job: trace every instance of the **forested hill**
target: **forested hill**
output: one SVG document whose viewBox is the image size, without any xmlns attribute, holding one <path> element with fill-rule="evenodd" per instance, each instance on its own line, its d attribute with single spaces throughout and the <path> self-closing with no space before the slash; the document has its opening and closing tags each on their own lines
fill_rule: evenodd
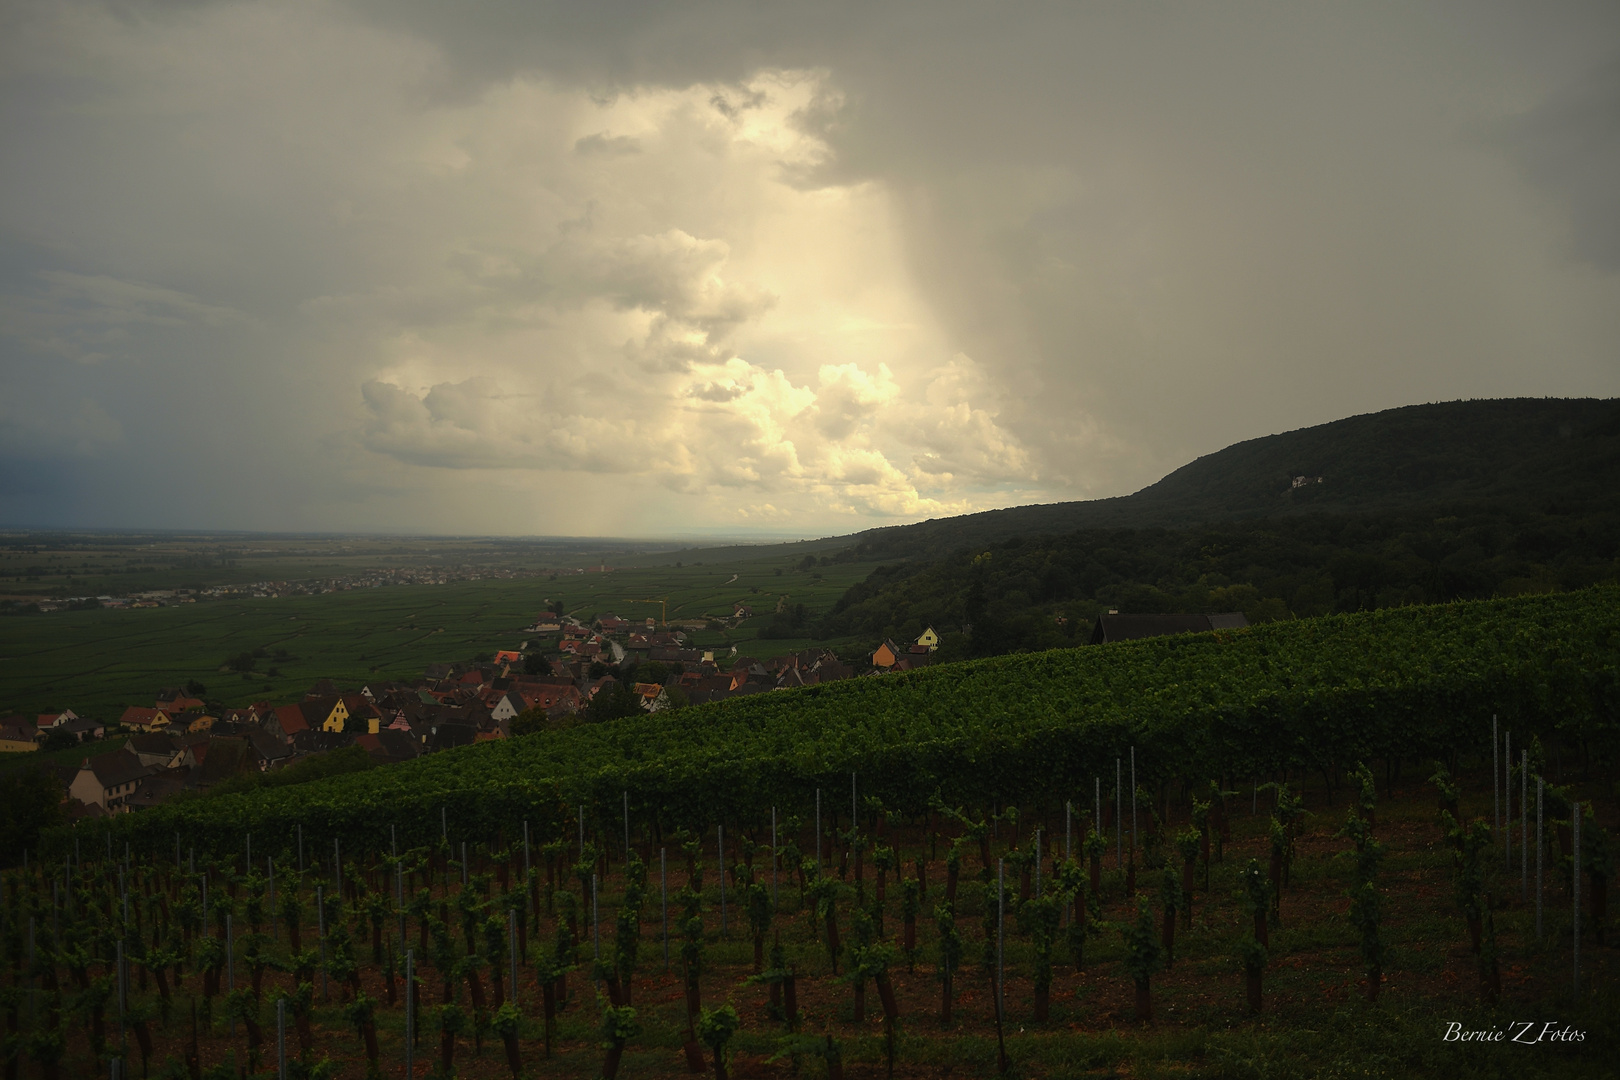
<svg viewBox="0 0 1620 1080">
<path fill-rule="evenodd" d="M 849 558 L 927 558 L 1011 538 L 1068 533 L 1083 529 L 1180 528 L 1235 519 L 1286 517 L 1312 513 L 1359 514 L 1416 511 L 1430 516 L 1486 506 L 1540 513 L 1591 512 L 1620 509 L 1620 399 L 1507 399 L 1447 402 L 1403 407 L 1242 442 L 1199 458 L 1133 495 L 1110 499 L 1020 507 L 868 531 L 854 536 Z M 1310 484 L 1291 486 L 1299 476 L 1312 478 Z"/>
<path fill-rule="evenodd" d="M 1097 611 L 1112 607 L 1135 613 L 1243 611 L 1255 622 L 1395 606 L 1571 589 L 1620 578 L 1620 400 L 1519 400 L 1418 405 L 1246 442 L 1197 460 L 1131 497 L 1014 509 L 862 534 L 850 551 L 892 561 L 849 590 L 814 626 L 825 637 L 910 638 L 931 624 L 945 637 L 942 659 L 1053 647 L 1086 634 Z"/>
</svg>

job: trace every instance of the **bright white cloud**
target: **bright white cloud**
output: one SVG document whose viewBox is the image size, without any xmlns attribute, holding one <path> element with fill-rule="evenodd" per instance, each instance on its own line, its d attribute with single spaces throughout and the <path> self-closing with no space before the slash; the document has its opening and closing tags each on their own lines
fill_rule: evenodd
<svg viewBox="0 0 1620 1080">
<path fill-rule="evenodd" d="M 962 490 L 1031 478 L 1029 459 L 964 381 L 972 361 L 949 357 L 904 267 L 883 191 L 869 184 L 813 188 L 786 182 L 784 167 L 817 162 L 827 149 L 794 118 L 822 90 L 817 73 L 772 72 L 741 85 L 629 94 L 604 104 L 537 85 L 512 85 L 471 107 L 474 128 L 493 122 L 481 114 L 568 114 L 572 119 L 497 155 L 503 167 L 515 152 L 534 164 L 525 198 L 548 213 L 472 246 L 462 237 L 452 288 L 467 297 L 455 317 L 426 323 L 394 304 L 379 331 L 378 373 L 365 382 L 364 446 L 411 465 L 447 469 L 571 470 L 640 476 L 700 501 L 706 512 L 741 520 L 764 498 L 778 515 L 919 515 L 975 505 Z M 460 162 L 461 182 L 511 189 L 522 185 L 486 158 L 494 143 Z M 835 290 L 805 289 L 806 277 L 843 283 Z"/>
<path fill-rule="evenodd" d="M 1140 7 L 864 4 L 830 17 L 813 5 L 562 6 L 539 0 L 494 12 L 406 0 L 275 0 L 186 4 L 23 0 L 0 39 L 0 478 L 0 517 L 14 521 L 639 534 L 756 523 L 813 533 L 1021 502 L 1120 494 L 1229 441 L 1419 399 L 1620 392 L 1611 214 L 1615 12 L 1556 10 L 1530 20 L 1514 7 L 1317 8 L 1283 20 L 1264 4 L 1164 14 Z"/>
</svg>

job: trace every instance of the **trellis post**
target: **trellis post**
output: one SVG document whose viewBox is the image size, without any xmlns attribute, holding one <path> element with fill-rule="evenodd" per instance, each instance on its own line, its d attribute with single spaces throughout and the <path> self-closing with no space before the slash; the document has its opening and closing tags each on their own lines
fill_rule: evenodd
<svg viewBox="0 0 1620 1080">
<path fill-rule="evenodd" d="M 322 999 L 325 1003 L 329 998 L 326 963 L 325 937 L 324 926 L 324 902 L 323 887 L 317 883 L 316 890 L 318 925 L 318 938 L 320 954 L 322 989 Z"/>
<path fill-rule="evenodd" d="M 1497 717 L 1494 713 L 1492 719 L 1493 761 L 1493 813 L 1496 830 L 1500 830 L 1502 826 L 1500 780 L 1500 768 Z"/>
<path fill-rule="evenodd" d="M 1504 845 L 1504 868 L 1511 866 L 1511 828 L 1512 806 L 1511 797 L 1512 793 L 1511 782 L 1511 729 L 1504 732 L 1503 774 L 1502 779 L 1504 790 L 1503 839 Z"/>
<path fill-rule="evenodd" d="M 1571 805 L 1573 872 L 1572 878 L 1573 906 L 1573 947 L 1572 951 L 1573 989 L 1578 999 L 1579 989 L 1580 966 L 1579 962 L 1581 921 L 1581 839 L 1580 835 L 1581 815 L 1581 804 L 1577 802 Z"/>
<path fill-rule="evenodd" d="M 1538 941 L 1543 938 L 1543 908 L 1544 886 L 1543 852 L 1544 836 L 1544 779 L 1538 775 L 1536 807 L 1537 811 L 1536 872 L 1537 881 L 1536 896 L 1536 934 Z"/>
</svg>

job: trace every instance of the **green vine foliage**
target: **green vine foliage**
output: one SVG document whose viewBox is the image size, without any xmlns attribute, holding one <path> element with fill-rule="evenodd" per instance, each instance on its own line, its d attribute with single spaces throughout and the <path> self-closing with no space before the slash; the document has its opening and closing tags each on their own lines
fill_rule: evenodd
<svg viewBox="0 0 1620 1080">
<path fill-rule="evenodd" d="M 1055 884 L 1063 899 L 1073 907 L 1065 934 L 1065 944 L 1077 971 L 1084 968 L 1084 950 L 1092 922 L 1090 905 L 1099 899 L 1093 895 L 1088 898 L 1086 873 L 1075 860 L 1069 859 L 1059 868 Z"/>
<path fill-rule="evenodd" d="M 719 1059 L 723 1056 L 726 1045 L 741 1026 L 740 1018 L 733 1006 L 726 1004 L 714 1009 L 703 1009 L 697 1030 L 699 1039 L 713 1051 Z"/>
<path fill-rule="evenodd" d="M 1034 897 L 1020 906 L 1017 917 L 1020 930 L 1028 936 L 1035 960 L 1032 982 L 1036 990 L 1043 993 L 1050 989 L 1052 978 L 1052 955 L 1060 926 L 1063 898 L 1061 894 L 1049 892 L 1039 897 Z"/>
<path fill-rule="evenodd" d="M 1179 876 L 1173 865 L 1165 864 L 1160 875 L 1159 903 L 1161 908 L 1170 912 L 1177 912 L 1182 910 L 1185 900 Z"/>
<path fill-rule="evenodd" d="M 1174 840 L 1175 846 L 1184 866 L 1191 866 L 1196 863 L 1203 840 L 1203 834 L 1204 830 L 1195 824 L 1177 833 Z M 1207 815 L 1207 803 L 1195 804 L 1195 808 L 1200 805 L 1204 807 Z"/>
<path fill-rule="evenodd" d="M 1457 823 L 1450 813 L 1442 811 L 1442 820 L 1457 849 L 1453 854 L 1453 874 L 1454 896 L 1459 908 L 1467 919 L 1476 920 L 1482 916 L 1484 904 L 1484 869 L 1482 854 L 1492 846 L 1490 827 L 1482 818 L 1476 818 L 1465 828 Z"/>
<path fill-rule="evenodd" d="M 1153 907 L 1146 896 L 1139 896 L 1136 919 L 1122 925 L 1121 932 L 1125 949 L 1125 967 L 1139 989 L 1147 987 L 1152 976 L 1164 969 L 1165 957 L 1154 922 Z"/>
<path fill-rule="evenodd" d="M 941 903 L 935 907 L 935 915 L 939 956 L 938 969 L 941 979 L 947 979 L 960 969 L 963 956 L 963 943 L 960 933 L 956 930 L 955 915 L 952 905 L 948 903 Z"/>
<path fill-rule="evenodd" d="M 636 1010 L 629 1006 L 609 1006 L 602 1009 L 600 1032 L 603 1040 L 599 1047 L 605 1050 L 618 1048 L 622 1049 L 626 1043 L 640 1034 L 640 1030 Z M 709 1015 L 705 1010 L 705 1019 Z"/>
<path fill-rule="evenodd" d="M 1337 836 L 1351 840 L 1354 845 L 1354 867 L 1350 898 L 1349 918 L 1358 933 L 1364 969 L 1372 985 L 1381 978 L 1385 948 L 1380 932 L 1382 909 L 1381 897 L 1377 885 L 1377 873 L 1384 854 L 1384 846 L 1373 837 L 1372 819 L 1376 806 L 1376 792 L 1370 770 L 1363 764 L 1355 770 L 1360 790 L 1357 805 L 1350 810 L 1345 823 Z"/>
<path fill-rule="evenodd" d="M 1344 768 L 1375 757 L 1437 757 L 1477 737 L 1478 716 L 1497 713 L 1516 733 L 1582 744 L 1604 759 L 1620 750 L 1620 651 L 1612 630 L 1620 589 L 1607 587 L 1552 595 L 1375 611 L 1218 632 L 937 665 L 881 679 L 860 679 L 489 742 L 400 764 L 296 785 L 179 802 L 95 825 L 140 851 L 172 850 L 175 833 L 200 852 L 235 853 L 246 834 L 290 838 L 300 824 L 309 851 L 341 838 L 347 851 L 387 850 L 392 826 L 406 847 L 439 842 L 441 813 L 456 836 L 490 836 L 528 822 L 544 836 L 559 836 L 580 806 L 616 806 L 628 793 L 632 815 L 695 828 L 720 820 L 759 824 L 774 806 L 810 806 L 816 789 L 840 786 L 852 767 L 887 810 L 920 814 L 937 791 L 967 806 L 1008 805 L 1084 788 L 1128 746 L 1136 746 L 1140 781 L 1150 788 L 1179 776 Z M 42 839 L 43 855 L 72 842 L 61 826 Z"/>
</svg>

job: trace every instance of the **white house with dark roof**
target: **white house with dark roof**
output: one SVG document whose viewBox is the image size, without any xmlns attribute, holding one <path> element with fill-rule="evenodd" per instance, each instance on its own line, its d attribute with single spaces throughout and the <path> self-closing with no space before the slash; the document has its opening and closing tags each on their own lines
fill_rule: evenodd
<svg viewBox="0 0 1620 1080">
<path fill-rule="evenodd" d="M 153 770 L 142 763 L 136 754 L 127 749 L 86 758 L 69 787 L 69 793 L 81 803 L 98 806 L 110 813 L 122 809 L 141 779 L 151 774 Z"/>
</svg>

